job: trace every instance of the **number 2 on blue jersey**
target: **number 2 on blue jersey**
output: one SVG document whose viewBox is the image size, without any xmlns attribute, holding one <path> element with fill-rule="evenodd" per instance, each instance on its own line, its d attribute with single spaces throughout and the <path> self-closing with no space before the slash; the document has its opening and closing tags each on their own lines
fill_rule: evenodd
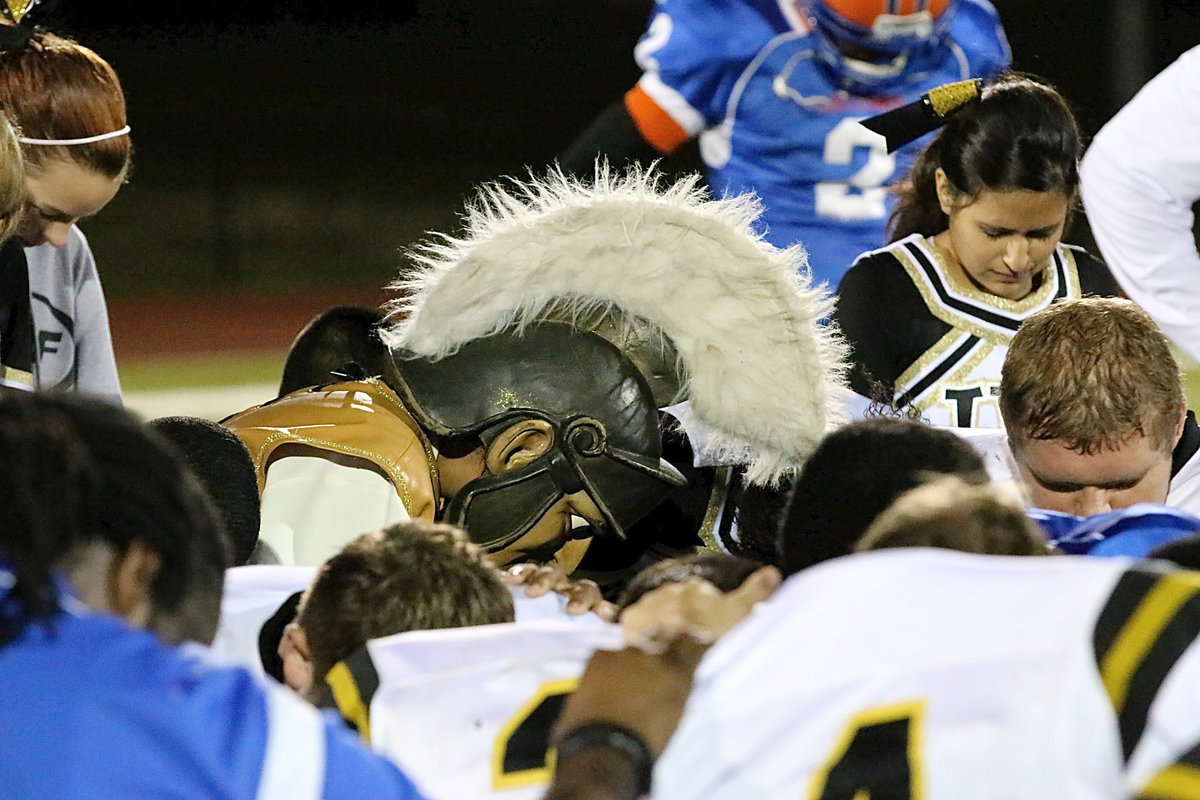
<svg viewBox="0 0 1200 800">
<path fill-rule="evenodd" d="M 859 119 L 847 117 L 839 121 L 825 138 L 823 156 L 826 163 L 832 165 L 849 165 L 857 148 L 869 148 L 867 162 L 844 182 L 836 181 L 819 182 L 815 188 L 815 209 L 817 215 L 842 220 L 858 220 L 881 219 L 886 215 L 886 191 L 884 184 L 896 170 L 896 156 L 887 152 L 885 138 L 859 124 Z"/>
</svg>

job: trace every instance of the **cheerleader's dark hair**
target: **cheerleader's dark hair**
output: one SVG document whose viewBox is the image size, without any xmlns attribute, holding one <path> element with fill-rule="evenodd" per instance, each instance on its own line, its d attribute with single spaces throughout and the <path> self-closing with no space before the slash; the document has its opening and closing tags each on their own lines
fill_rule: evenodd
<svg viewBox="0 0 1200 800">
<path fill-rule="evenodd" d="M 900 188 L 900 199 L 890 221 L 891 242 L 916 233 L 930 237 L 947 229 L 950 220 L 939 204 L 935 174 L 940 167 L 945 173 L 953 193 L 967 203 L 985 190 L 1004 191 L 1059 192 L 1074 202 L 1079 188 L 1079 161 L 1082 154 L 1082 138 L 1075 116 L 1065 99 L 1052 87 L 1031 77 L 1008 72 L 983 88 L 978 99 L 964 104 L 945 116 L 945 124 L 913 166 L 908 179 Z"/>
</svg>

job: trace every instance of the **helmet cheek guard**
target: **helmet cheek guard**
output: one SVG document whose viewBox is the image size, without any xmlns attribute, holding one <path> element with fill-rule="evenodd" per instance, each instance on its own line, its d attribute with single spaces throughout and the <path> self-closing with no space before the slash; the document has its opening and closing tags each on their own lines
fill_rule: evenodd
<svg viewBox="0 0 1200 800">
<path fill-rule="evenodd" d="M 508 547 L 527 533 L 566 493 L 559 486 L 551 462 L 563 460 L 561 453 L 554 452 L 520 468 L 498 475 L 484 475 L 469 482 L 450 500 L 443 514 L 443 521 L 465 529 L 473 540 L 492 552 Z"/>
<path fill-rule="evenodd" d="M 443 521 L 465 528 L 475 542 L 494 552 L 513 544 L 523 536 L 562 498 L 580 492 L 586 493 L 603 517 L 602 532 L 625 538 L 627 530 L 664 499 L 673 481 L 660 472 L 664 466 L 646 464 L 637 454 L 608 449 L 606 431 L 600 421 L 584 417 L 572 420 L 556 432 L 557 442 L 545 455 L 526 465 L 497 475 L 486 474 L 467 483 L 449 502 L 443 516 Z"/>
</svg>

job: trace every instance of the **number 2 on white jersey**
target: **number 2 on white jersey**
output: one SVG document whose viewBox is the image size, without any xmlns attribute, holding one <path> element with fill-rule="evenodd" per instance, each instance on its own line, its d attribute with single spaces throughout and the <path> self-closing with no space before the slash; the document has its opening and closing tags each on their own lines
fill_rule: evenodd
<svg viewBox="0 0 1200 800">
<path fill-rule="evenodd" d="M 883 185 L 896 171 L 895 155 L 887 153 L 886 140 L 880 135 L 863 127 L 857 118 L 844 118 L 825 137 L 823 156 L 825 163 L 833 165 L 850 165 L 856 148 L 869 148 L 867 162 L 844 182 L 835 181 L 819 182 L 815 188 L 815 208 L 817 215 L 846 221 L 857 220 L 882 219 L 886 213 L 886 190 Z"/>
</svg>

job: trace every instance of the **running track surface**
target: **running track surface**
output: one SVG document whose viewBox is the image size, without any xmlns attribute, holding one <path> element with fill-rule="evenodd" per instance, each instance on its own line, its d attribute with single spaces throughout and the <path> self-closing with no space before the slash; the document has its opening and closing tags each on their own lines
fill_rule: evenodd
<svg viewBox="0 0 1200 800">
<path fill-rule="evenodd" d="M 323 309 L 337 305 L 378 306 L 390 298 L 380 289 L 352 287 L 341 290 L 324 290 L 301 293 L 200 295 L 187 297 L 158 297 L 112 298 L 108 300 L 110 322 L 118 364 L 139 359 L 244 352 L 285 352 L 297 334 L 310 319 Z"/>
</svg>

